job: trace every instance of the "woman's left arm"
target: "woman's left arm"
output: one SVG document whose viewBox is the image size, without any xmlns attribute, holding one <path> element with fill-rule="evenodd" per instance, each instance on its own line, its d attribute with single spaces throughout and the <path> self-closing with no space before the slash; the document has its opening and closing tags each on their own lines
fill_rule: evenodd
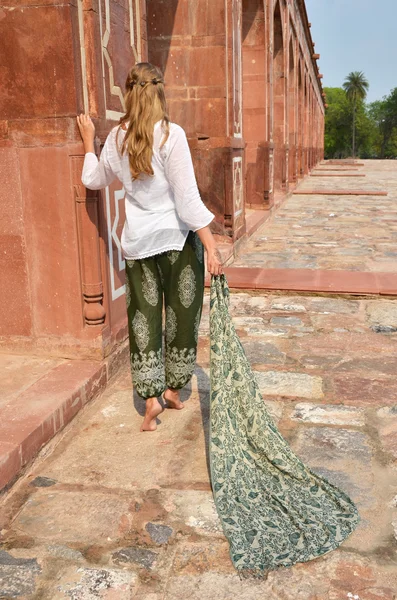
<svg viewBox="0 0 397 600">
<path fill-rule="evenodd" d="M 85 156 L 82 175 L 82 184 L 89 189 L 94 190 L 102 189 L 108 186 L 116 177 L 109 160 L 108 153 L 108 147 L 109 137 L 107 138 L 99 160 L 96 155 L 94 146 L 95 132 L 95 127 L 89 115 L 81 115 L 76 117 L 81 136 L 84 144 Z"/>
</svg>

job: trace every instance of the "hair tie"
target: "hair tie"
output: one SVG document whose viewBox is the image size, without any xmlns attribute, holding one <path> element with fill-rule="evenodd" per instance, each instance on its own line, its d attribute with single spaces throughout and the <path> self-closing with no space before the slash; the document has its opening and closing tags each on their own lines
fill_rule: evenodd
<svg viewBox="0 0 397 600">
<path fill-rule="evenodd" d="M 142 88 L 146 86 L 147 84 L 151 83 L 154 85 L 156 85 L 160 83 L 164 83 L 165 82 L 161 79 L 154 78 L 150 81 L 142 81 L 138 83 L 137 81 L 131 81 L 128 85 L 129 89 L 133 89 L 135 85 L 139 84 Z"/>
</svg>

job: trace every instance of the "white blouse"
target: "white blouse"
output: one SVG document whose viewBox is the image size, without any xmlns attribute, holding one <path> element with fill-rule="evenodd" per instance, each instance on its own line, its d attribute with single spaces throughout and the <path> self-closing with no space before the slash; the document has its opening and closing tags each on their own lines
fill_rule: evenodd
<svg viewBox="0 0 397 600">
<path fill-rule="evenodd" d="M 125 259 L 140 259 L 171 250 L 181 250 L 186 240 L 189 230 L 196 231 L 208 225 L 214 217 L 201 200 L 197 185 L 190 151 L 184 130 L 176 124 L 170 123 L 170 135 L 164 146 L 160 149 L 163 133 L 160 121 L 154 125 L 154 139 L 152 165 L 154 176 L 146 176 L 138 180 L 132 180 L 129 165 L 128 154 L 121 155 L 119 150 L 125 134 L 124 130 L 117 126 L 108 135 L 99 160 L 94 153 L 86 153 L 83 167 L 82 182 L 87 188 L 94 190 L 101 189 L 109 185 L 116 177 L 125 188 L 125 200 L 126 218 L 122 234 L 121 243 Z"/>
</svg>

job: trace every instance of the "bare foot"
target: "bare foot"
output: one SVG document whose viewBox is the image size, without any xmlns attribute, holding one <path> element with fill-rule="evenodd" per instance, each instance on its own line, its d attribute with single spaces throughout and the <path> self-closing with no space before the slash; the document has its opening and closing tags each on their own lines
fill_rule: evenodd
<svg viewBox="0 0 397 600">
<path fill-rule="evenodd" d="M 176 390 L 169 388 L 164 392 L 163 397 L 166 402 L 167 402 L 167 406 L 165 407 L 173 409 L 180 410 L 184 408 L 184 404 L 181 401 L 179 395 L 179 390 Z"/>
<path fill-rule="evenodd" d="M 156 420 L 158 415 L 163 411 L 163 408 L 156 397 L 146 399 L 146 411 L 145 415 L 144 420 L 140 429 L 141 432 L 148 431 L 155 431 L 157 428 Z"/>
</svg>

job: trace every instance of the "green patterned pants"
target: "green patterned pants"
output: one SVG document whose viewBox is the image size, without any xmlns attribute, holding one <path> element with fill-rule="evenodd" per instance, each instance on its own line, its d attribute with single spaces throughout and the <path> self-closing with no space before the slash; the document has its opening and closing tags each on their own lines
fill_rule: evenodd
<svg viewBox="0 0 397 600">
<path fill-rule="evenodd" d="M 196 362 L 198 331 L 201 317 L 204 287 L 204 248 L 196 233 L 190 232 L 182 251 L 171 251 L 144 259 L 126 261 L 126 294 L 128 318 L 132 378 L 137 393 L 144 398 L 160 396 L 167 388 L 180 389 L 185 386 L 192 377 Z M 165 309 L 165 361 L 163 357 L 162 328 L 163 306 L 163 297 Z"/>
</svg>

